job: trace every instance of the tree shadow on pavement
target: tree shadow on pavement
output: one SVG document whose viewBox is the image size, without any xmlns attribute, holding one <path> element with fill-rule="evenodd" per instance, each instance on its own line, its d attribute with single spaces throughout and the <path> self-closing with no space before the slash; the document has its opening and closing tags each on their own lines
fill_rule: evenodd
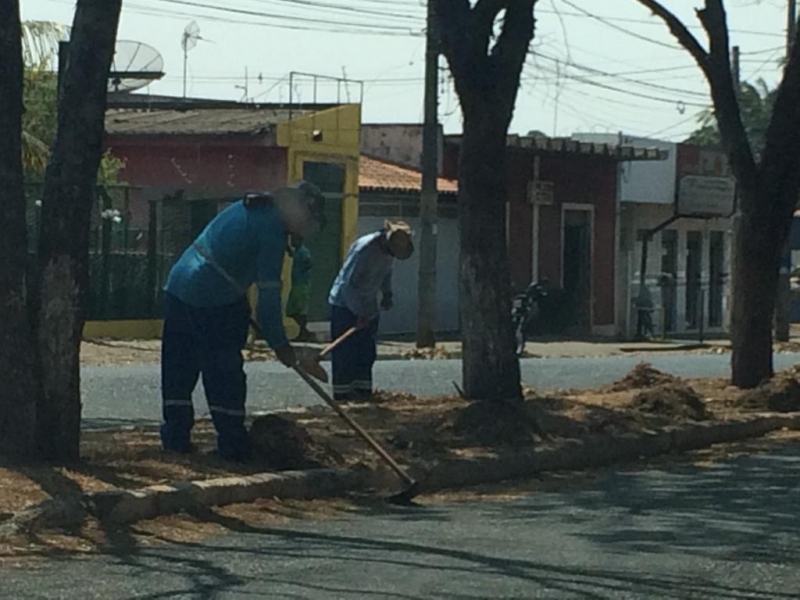
<svg viewBox="0 0 800 600">
<path fill-rule="evenodd" d="M 420 600 L 433 597 L 455 600 L 469 600 L 490 597 L 480 589 L 525 589 L 525 594 L 504 597 L 530 598 L 533 593 L 549 592 L 553 598 L 604 598 L 629 597 L 681 599 L 691 597 L 725 600 L 796 598 L 795 593 L 763 592 L 753 587 L 715 582 L 705 578 L 678 573 L 669 575 L 583 566 L 564 566 L 537 560 L 504 557 L 465 548 L 391 539 L 392 533 L 383 531 L 381 540 L 356 535 L 319 533 L 307 530 L 254 526 L 236 518 L 205 510 L 198 517 L 250 539 L 250 543 L 243 544 L 226 537 L 204 543 L 186 542 L 172 543 L 170 548 L 139 549 L 134 556 L 120 557 L 128 566 L 140 567 L 142 575 L 155 572 L 170 576 L 172 591 L 134 597 L 154 600 L 171 597 L 212 598 L 223 590 L 249 593 L 247 588 L 293 590 L 278 597 L 312 598 L 370 597 L 391 600 Z M 420 592 L 426 585 L 403 586 L 403 581 L 410 582 L 418 578 L 423 582 L 435 578 L 450 581 L 474 581 L 475 595 L 440 590 Z M 318 569 L 365 574 L 357 577 L 335 576 L 333 582 L 311 578 L 305 574 Z M 260 565 L 246 570 L 258 574 L 236 575 L 231 568 L 242 563 Z M 373 574 L 373 568 L 400 578 L 393 583 Z M 412 520 L 424 514 L 410 511 L 401 518 Z M 447 519 L 445 510 L 437 514 L 443 521 Z"/>
<path fill-rule="evenodd" d="M 535 505 L 514 503 L 504 506 L 504 518 L 526 520 L 538 515 L 567 515 L 572 524 L 578 527 L 610 519 L 614 525 L 606 528 L 589 527 L 577 534 L 603 548 L 605 552 L 621 554 L 642 553 L 661 555 L 680 553 L 700 558 L 742 563 L 793 565 L 800 563 L 800 523 L 797 518 L 797 499 L 800 492 L 800 448 L 790 447 L 774 453 L 739 457 L 732 460 L 704 464 L 700 468 L 689 466 L 615 473 L 597 489 L 574 492 L 568 499 L 551 494 Z M 562 510 L 567 504 L 574 509 L 567 513 Z"/>
</svg>

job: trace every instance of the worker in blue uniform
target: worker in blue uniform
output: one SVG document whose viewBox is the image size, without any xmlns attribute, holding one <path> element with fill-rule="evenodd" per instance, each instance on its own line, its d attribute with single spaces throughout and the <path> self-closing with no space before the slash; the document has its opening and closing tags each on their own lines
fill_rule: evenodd
<svg viewBox="0 0 800 600">
<path fill-rule="evenodd" d="M 342 268 L 334 281 L 329 296 L 331 311 L 331 337 L 335 340 L 352 327 L 356 327 L 358 331 L 332 351 L 333 390 L 335 399 L 342 401 L 353 400 L 369 400 L 372 395 L 372 370 L 377 356 L 376 341 L 380 310 L 389 310 L 393 307 L 392 270 L 395 259 L 406 260 L 412 256 L 414 250 L 411 227 L 403 221 L 393 222 L 387 220 L 382 230 L 360 237 L 351 246 Z M 379 305 L 378 298 L 379 292 L 381 297 Z"/>
<path fill-rule="evenodd" d="M 269 193 L 251 194 L 225 208 L 212 220 L 173 266 L 166 282 L 162 352 L 162 398 L 163 420 L 160 439 L 165 450 L 186 454 L 192 450 L 191 433 L 194 423 L 192 393 L 201 375 L 210 412 L 217 434 L 217 450 L 222 459 L 245 461 L 251 451 L 245 424 L 246 381 L 241 353 L 246 343 L 251 315 L 246 291 L 255 283 L 258 288 L 257 318 L 266 341 L 284 365 L 292 367 L 297 359 L 284 331 L 281 304 L 281 275 L 288 234 L 307 236 L 324 211 L 324 197 L 313 184 L 301 182 Z"/>
</svg>

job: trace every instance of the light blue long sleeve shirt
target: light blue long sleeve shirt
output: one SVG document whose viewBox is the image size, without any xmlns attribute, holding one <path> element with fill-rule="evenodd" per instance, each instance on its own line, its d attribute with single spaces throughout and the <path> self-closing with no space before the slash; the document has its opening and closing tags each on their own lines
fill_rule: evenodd
<svg viewBox="0 0 800 600">
<path fill-rule="evenodd" d="M 363 236 L 354 242 L 350 248 L 342 268 L 334 281 L 329 296 L 329 304 L 349 309 L 354 315 L 371 317 L 379 313 L 378 292 L 392 294 L 391 282 L 393 259 L 392 255 L 385 251 L 382 240 L 386 232 L 382 230 L 377 232 Z"/>
<path fill-rule="evenodd" d="M 189 305 L 200 307 L 215 307 L 233 303 L 242 298 L 253 283 L 258 285 L 258 321 L 267 342 L 273 349 L 288 344 L 283 325 L 281 298 L 281 274 L 288 235 L 283 222 L 275 207 L 269 206 L 246 208 L 241 200 L 222 210 L 207 226 L 173 266 L 164 289 Z M 220 272 L 220 268 L 233 280 L 232 282 Z"/>
</svg>

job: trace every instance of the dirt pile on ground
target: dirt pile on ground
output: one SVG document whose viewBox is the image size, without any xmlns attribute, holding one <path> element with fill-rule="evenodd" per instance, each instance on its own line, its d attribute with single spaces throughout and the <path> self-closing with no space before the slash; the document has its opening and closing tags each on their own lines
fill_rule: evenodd
<svg viewBox="0 0 800 600">
<path fill-rule="evenodd" d="M 743 392 L 738 400 L 737 405 L 743 408 L 762 411 L 791 412 L 800 411 L 800 383 L 793 377 L 779 376 L 754 389 Z"/>
<path fill-rule="evenodd" d="M 439 346 L 432 348 L 413 348 L 402 351 L 400 355 L 402 358 L 410 360 L 429 360 L 453 358 L 459 354 L 447 350 L 446 348 Z"/>
<path fill-rule="evenodd" d="M 307 469 L 334 466 L 340 462 L 341 458 L 329 448 L 314 441 L 305 428 L 295 422 L 276 415 L 257 416 L 253 421 L 250 431 L 254 460 L 263 465 L 275 470 Z"/>
<path fill-rule="evenodd" d="M 464 408 L 457 410 L 453 416 L 453 431 L 467 442 L 488 447 L 513 447 L 517 448 L 532 446 L 534 442 L 534 436 L 539 430 L 538 425 L 523 402 L 490 401 L 475 402 Z"/>
<path fill-rule="evenodd" d="M 642 362 L 634 367 L 625 377 L 613 384 L 610 389 L 615 392 L 653 388 L 660 385 L 673 384 L 679 381 L 676 377 L 662 372 L 655 368 L 650 363 Z"/>
<path fill-rule="evenodd" d="M 681 383 L 667 383 L 644 390 L 635 395 L 630 404 L 630 408 L 648 414 L 662 416 L 680 420 L 700 421 L 708 419 L 712 416 L 707 409 L 702 399 L 692 387 Z"/>
</svg>

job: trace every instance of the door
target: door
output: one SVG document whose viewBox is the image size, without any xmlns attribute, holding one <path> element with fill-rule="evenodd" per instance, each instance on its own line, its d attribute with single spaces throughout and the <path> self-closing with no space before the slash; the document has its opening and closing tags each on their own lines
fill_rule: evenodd
<svg viewBox="0 0 800 600">
<path fill-rule="evenodd" d="M 699 328 L 701 316 L 702 266 L 702 233 L 698 231 L 691 231 L 687 233 L 686 277 L 685 300 L 687 329 L 694 330 Z"/>
<path fill-rule="evenodd" d="M 591 281 L 592 271 L 591 264 L 592 254 L 591 243 L 592 237 L 591 232 L 592 216 L 591 211 L 567 209 L 563 214 L 563 283 L 565 303 L 569 308 L 571 316 L 570 325 L 579 332 L 590 332 L 592 322 L 591 311 L 592 288 Z"/>
<path fill-rule="evenodd" d="M 315 322 L 329 320 L 328 293 L 341 265 L 342 212 L 345 186 L 345 178 L 346 170 L 344 164 L 325 162 L 303 161 L 303 179 L 317 185 L 325 196 L 325 227 L 311 236 L 306 245 L 311 254 L 312 264 L 310 275 L 309 306 L 309 322 Z"/>
</svg>

